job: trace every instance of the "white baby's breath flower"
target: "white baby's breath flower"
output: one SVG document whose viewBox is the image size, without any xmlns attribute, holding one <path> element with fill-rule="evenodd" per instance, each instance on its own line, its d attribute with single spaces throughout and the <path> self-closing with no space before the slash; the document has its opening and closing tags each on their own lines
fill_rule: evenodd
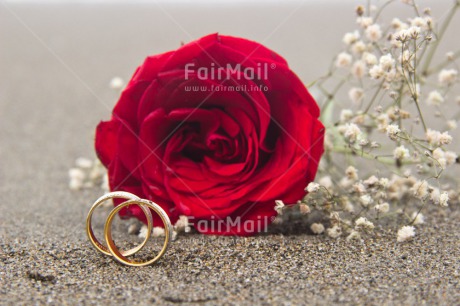
<svg viewBox="0 0 460 306">
<path fill-rule="evenodd" d="M 277 215 L 282 215 L 284 211 L 285 205 L 283 201 L 281 200 L 275 200 L 275 209 L 274 207 L 275 211 L 279 214 Z"/>
<path fill-rule="evenodd" d="M 432 145 L 438 146 L 441 145 L 447 145 L 451 143 L 452 141 L 452 135 L 451 137 L 447 131 L 446 131 L 442 133 L 438 131 L 430 129 L 428 129 L 425 135 L 428 142 Z"/>
<path fill-rule="evenodd" d="M 140 229 L 140 225 L 137 223 L 133 223 L 128 226 L 128 234 L 130 235 L 134 235 L 138 234 Z"/>
<path fill-rule="evenodd" d="M 411 191 L 412 191 L 414 196 L 420 199 L 421 199 L 425 198 L 428 194 L 428 183 L 424 180 L 422 181 L 418 181 L 412 186 Z"/>
<path fill-rule="evenodd" d="M 369 195 L 363 195 L 360 197 L 360 201 L 361 203 L 364 207 L 368 207 L 373 201 L 372 197 Z"/>
<path fill-rule="evenodd" d="M 441 70 L 438 76 L 438 79 L 441 84 L 445 85 L 449 85 L 456 81 L 457 75 L 458 75 L 458 71 L 454 69 L 445 69 Z"/>
<path fill-rule="evenodd" d="M 437 149 L 433 150 L 432 155 L 434 159 L 438 160 L 442 158 L 445 158 L 445 153 L 443 149 L 441 148 L 435 148 Z"/>
<path fill-rule="evenodd" d="M 144 225 L 140 228 L 139 232 L 138 237 L 142 239 L 145 239 L 147 235 L 148 231 L 148 227 L 145 225 Z"/>
<path fill-rule="evenodd" d="M 377 42 L 382 36 L 382 32 L 379 24 L 372 24 L 367 27 L 365 31 L 366 37 L 372 42 Z"/>
<path fill-rule="evenodd" d="M 356 114 L 356 115 L 353 119 L 353 123 L 354 123 L 358 125 L 363 125 L 365 121 L 365 115 L 362 111 L 358 111 Z"/>
<path fill-rule="evenodd" d="M 433 158 L 438 161 L 439 165 L 442 169 L 445 169 L 447 165 L 447 164 L 446 154 L 443 149 L 439 148 L 435 148 L 437 149 L 433 150 Z"/>
<path fill-rule="evenodd" d="M 351 70 L 354 77 L 355 77 L 358 79 L 362 79 L 366 73 L 366 64 L 361 60 L 357 60 L 353 65 Z"/>
<path fill-rule="evenodd" d="M 343 42 L 347 45 L 351 45 L 356 42 L 360 39 L 360 35 L 358 31 L 353 31 L 355 32 L 350 32 L 345 34 L 343 38 Z"/>
<path fill-rule="evenodd" d="M 366 28 L 373 24 L 373 18 L 369 17 L 358 17 L 357 20 L 357 22 L 361 27 Z"/>
<path fill-rule="evenodd" d="M 385 79 L 388 83 L 382 85 L 383 87 L 381 88 L 387 89 L 385 90 L 389 89 L 389 82 L 390 83 L 394 81 L 398 76 L 396 69 L 392 69 L 386 72 L 385 77 Z"/>
<path fill-rule="evenodd" d="M 451 151 L 446 151 L 444 157 L 446 159 L 447 165 L 451 165 L 455 163 L 458 157 L 458 156 L 455 152 Z"/>
<path fill-rule="evenodd" d="M 311 211 L 310 207 L 306 204 L 303 203 L 299 205 L 299 210 L 302 215 L 306 215 L 310 213 Z"/>
<path fill-rule="evenodd" d="M 178 220 L 177 221 L 174 226 L 175 231 L 178 232 L 190 232 L 191 228 L 190 229 L 189 221 L 188 217 L 184 215 L 180 215 Z"/>
<path fill-rule="evenodd" d="M 380 178 L 379 182 L 380 186 L 384 187 L 382 188 L 387 188 L 389 184 L 389 179 L 385 177 L 384 178 Z"/>
<path fill-rule="evenodd" d="M 366 44 L 362 41 L 360 40 L 356 42 L 351 46 L 351 48 L 352 52 L 356 54 L 361 54 L 367 50 L 368 48 Z"/>
<path fill-rule="evenodd" d="M 440 105 L 444 102 L 444 98 L 443 97 L 439 92 L 440 91 L 435 90 L 433 91 L 431 91 L 428 96 L 427 101 L 428 104 L 431 105 L 439 106 Z"/>
<path fill-rule="evenodd" d="M 401 19 L 395 18 L 394 18 L 391 23 L 392 28 L 396 30 L 397 31 L 408 28 L 408 25 L 400 20 Z"/>
<path fill-rule="evenodd" d="M 373 175 L 371 176 L 363 182 L 367 187 L 371 187 L 375 186 L 379 183 L 379 179 L 375 176 Z"/>
<path fill-rule="evenodd" d="M 89 168 L 93 167 L 93 161 L 87 158 L 81 157 L 79 158 L 77 158 L 75 162 L 76 166 L 83 169 L 91 169 Z"/>
<path fill-rule="evenodd" d="M 340 226 L 336 225 L 335 225 L 332 227 L 327 229 L 327 235 L 330 237 L 335 239 L 336 238 L 340 237 L 342 234 L 342 230 Z"/>
<path fill-rule="evenodd" d="M 362 136 L 357 139 L 359 140 L 358 143 L 361 147 L 364 147 L 368 145 L 369 144 L 369 140 L 365 139 L 364 136 L 365 135 L 360 135 Z"/>
<path fill-rule="evenodd" d="M 342 198 L 340 202 L 340 205 L 342 209 L 346 212 L 353 213 L 354 211 L 354 207 L 352 203 L 350 202 L 348 198 Z M 345 179 L 347 178 L 342 178 Z"/>
<path fill-rule="evenodd" d="M 161 237 L 165 235 L 165 232 L 164 228 L 160 227 L 153 227 L 152 234 L 153 237 Z"/>
<path fill-rule="evenodd" d="M 420 27 L 415 26 L 411 26 L 408 30 L 410 34 L 413 39 L 417 39 L 419 36 L 421 31 Z"/>
<path fill-rule="evenodd" d="M 378 211 L 380 213 L 387 213 L 389 210 L 389 203 L 385 202 L 386 203 L 382 203 L 375 206 L 376 211 Z"/>
<path fill-rule="evenodd" d="M 307 191 L 310 193 L 314 193 L 318 191 L 319 191 L 320 187 L 320 185 L 319 184 L 314 182 L 310 182 L 307 187 L 306 190 Z"/>
<path fill-rule="evenodd" d="M 393 58 L 391 54 L 387 54 L 385 55 L 380 57 L 379 62 L 380 65 L 383 70 L 388 71 L 394 67 L 395 60 Z"/>
<path fill-rule="evenodd" d="M 349 54 L 345 52 L 341 52 L 337 57 L 336 61 L 336 65 L 338 68 L 342 68 L 349 67 L 351 64 L 352 60 L 352 56 Z"/>
<path fill-rule="evenodd" d="M 395 39 L 398 41 L 404 42 L 410 39 L 411 35 L 408 29 L 402 29 L 395 33 Z"/>
<path fill-rule="evenodd" d="M 417 225 L 423 224 L 425 219 L 423 214 L 421 213 L 413 212 L 411 216 L 412 221 L 413 220 L 412 224 Z"/>
<path fill-rule="evenodd" d="M 107 172 L 107 171 L 100 161 L 98 159 L 93 162 L 93 166 L 90 170 L 89 174 L 89 178 L 93 183 L 97 183 L 101 181 L 103 178 L 103 177 Z"/>
<path fill-rule="evenodd" d="M 417 17 L 410 20 L 410 22 L 412 27 L 417 27 L 425 29 L 427 28 L 427 19 L 426 19 L 422 17 Z"/>
<path fill-rule="evenodd" d="M 343 109 L 341 112 L 340 116 L 340 120 L 343 122 L 345 122 L 350 121 L 353 117 L 353 111 L 349 109 Z"/>
<path fill-rule="evenodd" d="M 346 139 L 347 139 L 352 143 L 353 143 L 357 140 L 358 136 L 362 134 L 361 130 L 360 129 L 356 124 L 352 123 L 347 123 L 347 124 L 343 126 L 343 130 L 342 128 L 341 131 Z"/>
<path fill-rule="evenodd" d="M 433 203 L 438 204 L 439 204 L 440 200 L 440 197 L 441 193 L 439 189 L 440 188 L 433 188 L 433 189 L 430 194 L 430 197 L 433 202 Z"/>
<path fill-rule="evenodd" d="M 354 87 L 349 90 L 348 95 L 350 99 L 355 105 L 359 105 L 362 101 L 364 97 L 364 93 L 363 89 L 355 87 Z"/>
<path fill-rule="evenodd" d="M 355 230 L 352 230 L 348 236 L 346 238 L 347 241 L 358 240 L 362 237 L 361 236 L 359 232 Z"/>
<path fill-rule="evenodd" d="M 349 166 L 345 171 L 345 173 L 348 179 L 353 180 L 357 180 L 358 178 L 358 171 L 355 167 L 351 166 Z"/>
<path fill-rule="evenodd" d="M 69 189 L 76 191 L 82 189 L 84 185 L 82 180 L 76 179 L 70 179 L 69 184 Z"/>
<path fill-rule="evenodd" d="M 439 197 L 439 205 L 443 207 L 447 207 L 448 206 L 449 196 L 447 192 L 442 192 Z"/>
<path fill-rule="evenodd" d="M 110 190 L 110 185 L 107 171 L 103 176 L 102 179 L 100 187 L 101 187 L 104 192 L 109 192 Z"/>
<path fill-rule="evenodd" d="M 398 134 L 402 131 L 398 128 L 400 127 L 396 124 L 391 124 L 386 127 L 386 132 L 388 137 L 393 140 L 397 140 L 397 138 Z"/>
<path fill-rule="evenodd" d="M 447 131 L 442 133 L 439 136 L 439 144 L 442 145 L 447 145 L 451 143 L 452 141 L 452 135 L 451 137 Z"/>
<path fill-rule="evenodd" d="M 352 185 L 353 189 L 353 190 L 355 193 L 362 194 L 366 192 L 366 187 L 361 183 L 356 183 Z"/>
<path fill-rule="evenodd" d="M 366 219 L 365 217 L 359 217 L 355 222 L 355 228 L 356 230 L 361 229 L 366 229 L 370 230 L 374 229 L 374 224 Z"/>
<path fill-rule="evenodd" d="M 403 242 L 409 240 L 415 236 L 415 228 L 412 226 L 404 226 L 398 231 L 397 236 L 397 241 L 399 242 Z"/>
<path fill-rule="evenodd" d="M 385 72 L 380 65 L 375 65 L 369 70 L 369 74 L 372 79 L 376 79 L 377 80 L 381 78 L 385 75 Z"/>
<path fill-rule="evenodd" d="M 427 129 L 425 136 L 428 142 L 429 143 L 433 145 L 434 144 L 439 144 L 439 138 L 440 132 L 432 129 Z"/>
<path fill-rule="evenodd" d="M 401 146 L 395 148 L 393 152 L 393 155 L 395 159 L 400 160 L 410 157 L 410 154 L 408 149 L 403 146 L 405 145 L 401 145 Z"/>
<path fill-rule="evenodd" d="M 376 118 L 378 125 L 377 129 L 381 132 L 386 132 L 386 130 L 389 124 L 390 120 L 389 115 L 386 113 L 382 113 L 384 114 L 381 114 Z"/>
<path fill-rule="evenodd" d="M 313 233 L 318 235 L 323 233 L 325 229 L 324 225 L 320 223 L 313 223 L 310 227 L 310 228 Z"/>
<path fill-rule="evenodd" d="M 373 54 L 368 52 L 364 52 L 362 56 L 362 60 L 369 66 L 377 65 L 378 61 L 377 57 Z"/>
<path fill-rule="evenodd" d="M 121 89 L 123 87 L 124 83 L 124 81 L 119 77 L 115 77 L 111 79 L 110 84 L 110 88 L 113 89 Z"/>
<path fill-rule="evenodd" d="M 454 60 L 455 59 L 454 54 L 455 56 L 455 53 L 451 51 L 450 51 L 446 53 L 446 58 L 450 61 Z"/>
<path fill-rule="evenodd" d="M 78 180 L 83 182 L 86 176 L 83 170 L 79 168 L 71 168 L 68 173 L 70 179 L 73 180 Z"/>
</svg>

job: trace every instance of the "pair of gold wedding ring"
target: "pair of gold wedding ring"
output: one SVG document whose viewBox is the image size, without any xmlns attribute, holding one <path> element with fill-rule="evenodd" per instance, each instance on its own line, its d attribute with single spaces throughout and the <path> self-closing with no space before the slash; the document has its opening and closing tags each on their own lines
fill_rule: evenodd
<svg viewBox="0 0 460 306">
<path fill-rule="evenodd" d="M 140 198 L 133 194 L 121 191 L 107 193 L 95 201 L 88 214 L 86 222 L 86 230 L 90 241 L 97 250 L 106 255 L 112 256 L 121 263 L 130 266 L 144 266 L 152 264 L 159 260 L 163 256 L 167 249 L 172 236 L 173 230 L 169 217 L 163 209 L 156 203 Z M 148 230 L 144 241 L 138 246 L 128 250 L 119 250 L 114 243 L 112 236 L 112 225 L 115 215 L 122 209 L 131 205 L 138 205 L 142 210 L 146 216 Z M 126 258 L 140 251 L 146 244 L 150 238 L 153 226 L 152 210 L 159 215 L 164 225 L 165 233 L 165 238 L 163 246 L 161 250 L 154 258 L 144 261 L 137 261 Z M 104 228 L 104 236 L 107 246 L 101 244 L 94 234 L 92 227 L 92 217 L 94 210 L 106 201 L 115 198 L 120 198 L 126 201 L 114 207 L 108 216 Z"/>
</svg>

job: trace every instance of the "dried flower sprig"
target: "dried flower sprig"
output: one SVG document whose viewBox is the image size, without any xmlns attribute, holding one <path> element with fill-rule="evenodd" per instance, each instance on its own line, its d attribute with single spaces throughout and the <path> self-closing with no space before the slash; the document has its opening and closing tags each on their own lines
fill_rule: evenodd
<svg viewBox="0 0 460 306">
<path fill-rule="evenodd" d="M 334 239 L 347 233 L 347 240 L 361 239 L 364 234 L 372 233 L 378 223 L 380 227 L 388 223 L 389 217 L 400 216 L 404 226 L 397 233 L 398 242 L 407 241 L 415 235 L 414 225 L 424 224 L 425 218 L 421 211 L 429 204 L 445 207 L 451 202 L 459 203 L 459 180 L 449 178 L 448 171 L 460 163 L 457 154 L 450 149 L 460 113 L 451 112 L 460 98 L 453 96 L 459 84 L 457 60 L 460 56 L 460 50 L 448 53 L 445 60 L 436 65 L 431 64 L 439 57 L 437 51 L 449 25 L 460 7 L 460 1 L 456 0 L 444 20 L 437 20 L 431 16 L 431 9 L 421 10 L 415 1 L 388 1 L 380 7 L 373 7 L 369 0 L 367 7 L 358 6 L 356 10 L 358 28 L 344 35 L 343 40 L 345 47 L 334 59 L 328 73 L 314 84 L 323 96 L 322 118 L 327 128 L 325 146 L 326 152 L 321 164 L 317 183 L 312 183 L 305 189 L 310 193 L 299 203 L 324 214 L 329 220 L 330 226 L 325 232 Z M 407 5 L 412 9 L 414 16 L 405 22 L 395 18 L 388 22 L 383 19 L 385 8 L 392 3 L 396 5 Z M 311 228 L 314 233 L 321 233 L 317 224 Z M 357 166 L 342 169 L 344 163 Z M 339 110 L 339 120 L 333 120 Z M 448 114 L 442 111 L 450 107 Z"/>
</svg>

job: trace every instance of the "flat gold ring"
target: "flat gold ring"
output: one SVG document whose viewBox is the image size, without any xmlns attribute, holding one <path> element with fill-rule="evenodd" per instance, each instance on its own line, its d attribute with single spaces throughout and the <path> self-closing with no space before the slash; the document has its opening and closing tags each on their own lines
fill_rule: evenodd
<svg viewBox="0 0 460 306">
<path fill-rule="evenodd" d="M 102 245 L 99 241 L 94 234 L 92 227 L 92 217 L 94 210 L 107 200 L 115 198 L 120 198 L 128 200 L 136 200 L 140 198 L 135 195 L 128 192 L 117 191 L 105 194 L 95 201 L 88 214 L 86 221 L 86 230 L 88 237 L 90 241 L 97 250 L 106 255 L 112 255 L 106 246 Z M 146 236 L 143 242 L 138 246 L 128 250 L 120 251 L 123 256 L 129 256 L 134 254 L 142 249 L 145 245 L 150 237 L 150 233 L 153 226 L 153 220 L 152 215 L 149 209 L 140 204 L 140 207 L 146 216 L 147 220 L 148 231 Z"/>
<path fill-rule="evenodd" d="M 144 266 L 152 264 L 159 260 L 163 256 L 167 249 L 173 232 L 172 226 L 169 218 L 165 211 L 157 204 L 153 202 L 147 200 L 139 199 L 132 199 L 134 200 L 129 200 L 115 207 L 110 213 L 106 221 L 104 230 L 104 234 L 108 248 L 110 252 L 117 261 L 126 265 L 131 266 Z M 121 209 L 131 205 L 136 205 L 148 207 L 159 215 L 164 225 L 165 233 L 165 240 L 162 248 L 160 252 L 153 258 L 149 260 L 145 261 L 139 261 L 131 260 L 127 258 L 120 251 L 116 246 L 112 238 L 112 223 L 115 216 Z"/>
</svg>

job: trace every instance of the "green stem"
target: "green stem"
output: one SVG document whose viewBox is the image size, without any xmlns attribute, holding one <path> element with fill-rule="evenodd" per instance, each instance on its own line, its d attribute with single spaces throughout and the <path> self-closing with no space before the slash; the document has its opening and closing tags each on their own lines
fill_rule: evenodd
<svg viewBox="0 0 460 306">
<path fill-rule="evenodd" d="M 375 160 L 384 164 L 391 165 L 395 165 L 396 163 L 395 159 L 391 157 L 385 157 L 377 156 L 364 152 L 360 153 L 362 152 L 357 153 L 357 152 L 349 148 L 341 147 L 334 147 L 333 149 L 332 147 L 332 152 L 336 153 L 347 154 L 353 154 L 358 155 L 363 158 L 370 160 Z M 410 162 L 406 161 L 408 162 L 402 162 L 405 164 L 412 164 L 415 162 Z"/>
<path fill-rule="evenodd" d="M 364 112 L 366 114 L 368 113 L 372 105 L 376 99 L 381 90 L 383 85 L 385 81 L 384 79 L 379 85 L 378 88 L 374 94 L 369 104 L 366 108 Z"/>
<path fill-rule="evenodd" d="M 413 96 L 415 104 L 421 120 L 424 130 L 425 134 L 427 131 L 427 127 L 424 119 L 422 114 L 418 99 L 417 93 L 415 92 L 414 96 Z"/>
</svg>

